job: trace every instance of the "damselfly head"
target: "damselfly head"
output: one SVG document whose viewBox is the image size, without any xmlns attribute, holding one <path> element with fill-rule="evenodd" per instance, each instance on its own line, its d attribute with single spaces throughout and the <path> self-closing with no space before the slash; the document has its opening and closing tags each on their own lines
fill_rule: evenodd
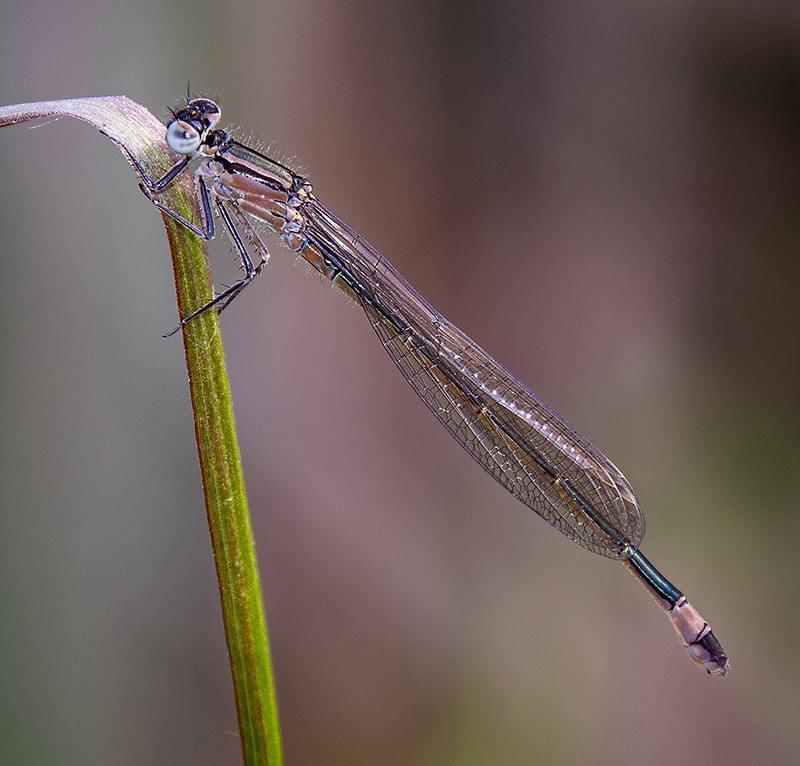
<svg viewBox="0 0 800 766">
<path fill-rule="evenodd" d="M 205 140 L 208 134 L 220 120 L 221 112 L 219 107 L 214 101 L 204 98 L 197 98 L 189 101 L 186 107 L 173 114 L 174 119 L 167 126 L 166 140 L 172 150 L 179 154 L 186 155 L 194 154 Z"/>
</svg>

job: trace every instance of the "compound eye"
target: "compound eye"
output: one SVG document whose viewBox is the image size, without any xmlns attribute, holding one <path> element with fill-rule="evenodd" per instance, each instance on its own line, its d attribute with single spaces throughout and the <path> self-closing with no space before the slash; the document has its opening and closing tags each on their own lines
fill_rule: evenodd
<svg viewBox="0 0 800 766">
<path fill-rule="evenodd" d="M 166 139 L 168 144 L 172 150 L 179 154 L 186 155 L 192 155 L 199 147 L 201 142 L 201 138 L 200 134 L 195 127 L 188 123 L 176 119 L 167 126 Z"/>
</svg>

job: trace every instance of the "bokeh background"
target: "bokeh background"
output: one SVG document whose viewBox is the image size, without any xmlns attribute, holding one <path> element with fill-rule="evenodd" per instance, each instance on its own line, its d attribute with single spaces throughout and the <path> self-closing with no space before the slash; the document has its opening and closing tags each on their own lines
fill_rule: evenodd
<svg viewBox="0 0 800 766">
<path fill-rule="evenodd" d="M 798 547 L 800 540 L 800 6 L 794 3 L 476 2 L 54 2 L 4 0 L 0 13 L 0 104 L 123 92 L 163 116 L 191 90 L 221 100 L 225 120 L 309 175 L 320 198 L 381 250 L 431 302 L 580 428 L 623 469 L 637 489 L 650 526 L 643 550 L 699 607 L 732 657 L 728 679 L 709 679 L 688 660 L 666 619 L 619 564 L 591 555 L 548 527 L 479 470 L 430 416 L 384 354 L 363 315 L 276 244 L 267 273 L 224 314 L 223 325 L 265 593 L 287 764 L 409 766 L 492 764 L 791 764 L 800 750 Z M 116 148 L 85 124 L 63 118 L 33 130 L 21 125 L 0 130 L 2 300 L 0 312 L 0 761 L 17 764 L 234 764 L 240 751 L 195 453 L 180 338 L 160 338 L 177 320 L 163 226 Z M 220 280 L 233 268 L 230 247 L 222 241 L 211 250 Z"/>
</svg>

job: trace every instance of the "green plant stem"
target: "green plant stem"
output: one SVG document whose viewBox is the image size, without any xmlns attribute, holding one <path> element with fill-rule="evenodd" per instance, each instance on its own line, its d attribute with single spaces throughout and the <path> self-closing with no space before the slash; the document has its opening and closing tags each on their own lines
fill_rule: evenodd
<svg viewBox="0 0 800 766">
<path fill-rule="evenodd" d="M 183 330 L 184 343 L 197 446 L 205 497 L 208 523 L 218 578 L 223 619 L 234 685 L 245 764 L 277 766 L 282 762 L 277 710 L 259 580 L 223 349 L 216 312 L 208 311 L 186 324 Z M 182 317 L 210 298 L 210 280 L 204 241 L 166 215 L 165 222 L 172 252 L 179 309 Z M 173 207 L 184 217 L 198 220 L 189 201 L 180 199 L 186 190 L 179 189 Z"/>
<path fill-rule="evenodd" d="M 185 355 L 208 522 L 217 573 L 224 626 L 230 660 L 245 764 L 249 766 L 281 766 L 281 753 L 277 711 L 259 581 L 219 325 L 215 311 L 208 311 L 189 322 L 183 330 Z M 92 124 L 115 143 L 133 165 L 153 179 L 159 178 L 175 160 L 166 146 L 164 126 L 142 106 L 122 96 L 31 103 L 0 107 L 0 127 L 56 115 L 72 116 Z M 173 260 L 179 310 L 183 317 L 210 299 L 211 287 L 205 242 L 166 214 L 164 218 Z M 162 202 L 188 220 L 200 220 L 189 173 L 183 173 L 159 195 Z"/>
</svg>

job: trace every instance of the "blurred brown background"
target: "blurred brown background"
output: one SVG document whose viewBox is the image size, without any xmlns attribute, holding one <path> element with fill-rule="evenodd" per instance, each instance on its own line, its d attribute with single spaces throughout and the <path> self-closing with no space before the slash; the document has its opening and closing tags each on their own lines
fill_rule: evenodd
<svg viewBox="0 0 800 766">
<path fill-rule="evenodd" d="M 792 3 L 732 3 L 370 2 L 65 3 L 7 0 L 0 11 L 0 103 L 123 93 L 164 115 L 191 91 L 221 100 L 225 119 L 309 175 L 320 199 L 380 249 L 431 302 L 580 428 L 623 469 L 636 487 L 650 526 L 643 550 L 697 605 L 731 655 L 733 671 L 722 681 L 693 668 L 664 617 L 620 565 L 579 549 L 519 504 L 472 463 L 423 407 L 383 353 L 365 318 L 276 244 L 267 273 L 222 317 L 273 645 L 286 763 L 409 766 L 452 764 L 791 764 L 800 749 L 798 546 L 800 534 L 800 268 L 800 7 Z M 114 146 L 84 124 L 64 119 L 32 130 L 19 126 L 0 131 L 3 290 L 0 315 L 0 760 L 16 764 L 239 763 L 238 737 L 196 462 L 180 340 L 159 337 L 177 322 L 163 225 Z M 232 264 L 224 241 L 212 249 L 220 280 Z"/>
</svg>

